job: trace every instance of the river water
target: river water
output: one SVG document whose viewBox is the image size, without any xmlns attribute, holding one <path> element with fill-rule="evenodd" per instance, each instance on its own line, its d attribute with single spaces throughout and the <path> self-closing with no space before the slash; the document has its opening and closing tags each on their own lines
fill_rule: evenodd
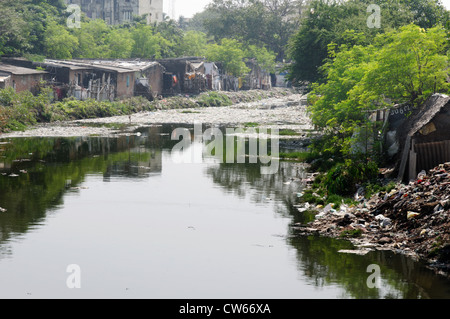
<svg viewBox="0 0 450 319">
<path fill-rule="evenodd" d="M 208 157 L 197 163 L 177 162 L 173 156 L 173 148 L 177 141 L 171 141 L 174 125 L 157 125 L 140 129 L 133 134 L 109 137 L 17 138 L 0 139 L 0 244 L 0 298 L 255 298 L 291 299 L 318 298 L 450 298 L 450 282 L 427 269 L 419 262 L 385 251 L 374 251 L 364 256 L 340 253 L 340 249 L 352 249 L 350 242 L 321 237 L 297 235 L 292 225 L 299 222 L 308 222 L 312 217 L 301 213 L 295 208 L 305 172 L 300 164 L 280 161 L 277 174 L 261 175 L 261 163 L 224 163 Z M 370 277 L 369 265 L 379 266 L 379 276 Z"/>
</svg>

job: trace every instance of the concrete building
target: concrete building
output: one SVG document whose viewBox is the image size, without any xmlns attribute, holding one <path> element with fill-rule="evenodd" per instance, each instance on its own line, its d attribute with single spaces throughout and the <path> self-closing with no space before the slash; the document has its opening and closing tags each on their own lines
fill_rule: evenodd
<svg viewBox="0 0 450 319">
<path fill-rule="evenodd" d="M 0 88 L 5 88 L 12 87 L 16 92 L 20 92 L 28 90 L 33 93 L 35 88 L 38 86 L 41 81 L 45 81 L 48 77 L 48 73 L 44 71 L 27 68 L 22 67 L 3 63 L 0 63 Z"/>
<path fill-rule="evenodd" d="M 163 0 L 66 0 L 66 4 L 75 4 L 80 6 L 82 12 L 84 12 L 90 19 L 102 19 L 111 25 L 117 25 L 132 21 L 133 16 L 141 16 L 146 15 L 148 24 L 162 22 L 163 20 Z"/>
</svg>

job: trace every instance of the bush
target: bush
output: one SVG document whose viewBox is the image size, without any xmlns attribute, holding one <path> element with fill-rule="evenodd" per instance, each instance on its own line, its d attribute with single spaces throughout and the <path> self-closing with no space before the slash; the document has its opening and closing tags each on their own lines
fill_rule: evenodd
<svg viewBox="0 0 450 319">
<path fill-rule="evenodd" d="M 10 109 L 5 108 L 7 107 L 0 106 L 0 132 L 6 131 L 5 130 L 8 122 L 8 118 L 10 117 Z"/>
<path fill-rule="evenodd" d="M 4 89 L 0 90 L 0 105 L 5 106 L 12 106 L 14 100 L 17 96 L 13 88 L 6 88 L 8 89 Z"/>
<path fill-rule="evenodd" d="M 378 167 L 376 163 L 372 161 L 363 162 L 351 160 L 347 160 L 343 163 L 340 163 L 334 166 L 327 174 L 324 181 L 325 186 L 329 193 L 343 195 L 352 195 L 356 190 L 356 185 L 375 179 L 378 175 Z"/>
<path fill-rule="evenodd" d="M 207 93 L 201 94 L 197 100 L 197 104 L 198 104 L 203 107 L 222 106 L 229 106 L 233 104 L 230 98 L 226 95 L 218 92 L 213 91 Z"/>
</svg>

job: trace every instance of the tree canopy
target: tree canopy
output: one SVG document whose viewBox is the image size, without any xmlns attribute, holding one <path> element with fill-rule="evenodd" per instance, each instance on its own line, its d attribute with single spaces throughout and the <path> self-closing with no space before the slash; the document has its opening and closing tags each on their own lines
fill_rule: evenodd
<svg viewBox="0 0 450 319">
<path fill-rule="evenodd" d="M 291 38 L 289 46 L 289 55 L 292 60 L 290 71 L 290 80 L 296 83 L 312 82 L 324 80 L 319 68 L 324 64 L 327 57 L 328 45 L 333 42 L 339 45 L 344 44 L 350 45 L 371 43 L 377 35 L 408 24 L 413 23 L 425 29 L 440 24 L 445 25 L 449 19 L 449 13 L 438 0 L 383 0 L 375 1 L 380 9 L 380 27 L 369 27 L 368 22 L 371 12 L 366 9 L 374 2 L 370 0 L 352 0 L 344 1 L 322 0 L 312 0 L 309 6 L 298 32 Z"/>
<path fill-rule="evenodd" d="M 434 92 L 449 93 L 450 85 L 447 81 L 449 62 L 445 46 L 447 41 L 446 32 L 443 27 L 439 26 L 426 30 L 416 25 L 412 24 L 377 36 L 372 44 L 350 46 L 342 44 L 337 51 L 335 45 L 329 45 L 330 54 L 333 58 L 322 67 L 325 75 L 325 82 L 321 84 L 315 83 L 309 98 L 311 117 L 315 125 L 334 136 L 351 136 L 357 126 L 363 124 L 367 117 L 365 111 L 388 107 L 392 107 L 396 103 L 407 102 L 413 104 L 421 103 Z M 345 143 L 334 142 L 334 146 L 340 145 L 344 148 Z"/>
<path fill-rule="evenodd" d="M 261 46 L 277 54 L 277 60 L 282 61 L 286 56 L 286 48 L 289 39 L 294 33 L 299 26 L 301 13 L 306 1 L 301 0 L 215 0 L 206 8 L 205 11 L 194 16 L 192 23 L 193 27 L 197 30 L 202 31 L 213 37 L 218 42 L 224 38 L 229 38 L 238 39 L 245 43 Z"/>
</svg>

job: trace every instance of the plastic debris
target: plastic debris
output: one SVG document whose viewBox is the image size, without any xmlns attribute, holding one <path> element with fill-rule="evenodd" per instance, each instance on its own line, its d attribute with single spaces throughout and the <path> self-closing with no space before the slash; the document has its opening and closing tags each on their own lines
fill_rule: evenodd
<svg viewBox="0 0 450 319">
<path fill-rule="evenodd" d="M 421 214 L 415 212 L 409 211 L 407 213 L 407 219 L 410 219 L 415 217 Z"/>
</svg>

